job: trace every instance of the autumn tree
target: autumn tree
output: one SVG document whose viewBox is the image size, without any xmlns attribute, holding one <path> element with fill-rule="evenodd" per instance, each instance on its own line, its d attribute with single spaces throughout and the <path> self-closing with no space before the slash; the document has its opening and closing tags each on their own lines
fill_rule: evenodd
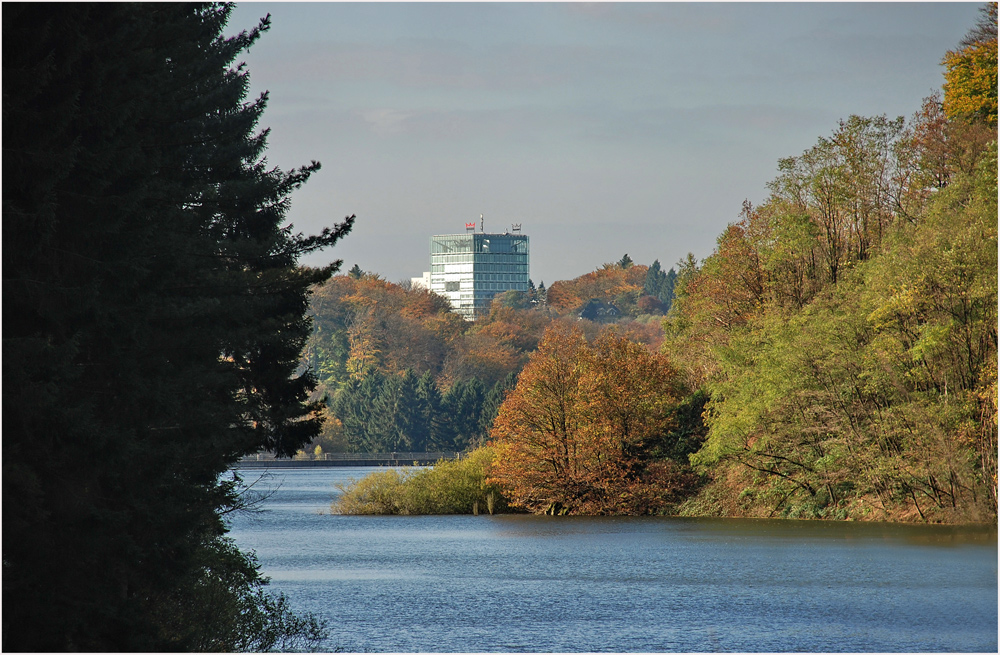
<svg viewBox="0 0 1000 655">
<path fill-rule="evenodd" d="M 663 511 L 678 493 L 693 481 L 675 463 L 667 461 L 649 462 L 643 456 L 646 442 L 670 430 L 680 393 L 676 372 L 661 355 L 607 331 L 590 347 L 577 329 L 554 325 L 548 332 L 502 405 L 490 437 L 498 452 L 493 475 L 514 505 L 531 510 L 590 514 L 613 513 L 653 513 Z"/>
<path fill-rule="evenodd" d="M 981 10 L 982 15 L 976 27 L 971 30 L 957 51 L 949 51 L 942 62 L 946 68 L 944 90 L 944 111 L 951 119 L 960 118 L 971 121 L 981 121 L 995 129 L 997 125 L 997 63 L 998 59 L 997 40 L 997 2 L 986 4 Z"/>
<path fill-rule="evenodd" d="M 579 403 L 580 357 L 587 344 L 581 335 L 576 331 L 551 328 L 519 377 L 518 385 L 502 404 L 490 437 L 498 452 L 493 473 L 514 504 L 536 511 L 560 500 L 568 500 L 573 491 L 585 485 L 588 453 L 583 452 L 578 435 L 583 421 Z"/>
<path fill-rule="evenodd" d="M 615 305 L 626 316 L 635 316 L 638 301 L 643 292 L 648 267 L 632 263 L 631 259 L 626 260 L 627 255 L 622 261 L 605 264 L 597 270 L 574 279 L 554 282 L 546 292 L 547 304 L 561 315 L 578 312 L 592 299 Z"/>
<path fill-rule="evenodd" d="M 423 289 L 405 289 L 374 274 L 359 272 L 357 276 L 347 275 L 336 276 L 313 290 L 310 312 L 315 328 L 306 345 L 302 362 L 316 371 L 320 382 L 317 397 L 332 396 L 350 376 L 360 380 L 369 371 L 375 369 L 387 374 L 400 374 L 411 368 L 418 376 L 429 370 L 434 376 L 440 374 L 447 353 L 453 340 L 468 329 L 459 317 L 451 313 L 446 299 Z"/>
<path fill-rule="evenodd" d="M 714 351 L 718 370 L 706 385 L 712 396 L 706 411 L 709 433 L 703 448 L 693 457 L 695 464 L 712 467 L 720 492 L 716 511 L 735 515 L 966 521 L 993 520 L 996 510 L 996 432 L 995 409 L 996 327 L 996 162 L 994 149 L 983 154 L 978 172 L 972 180 L 958 174 L 933 200 L 917 224 L 903 224 L 888 240 L 886 251 L 850 271 L 837 285 L 825 288 L 799 312 L 771 310 L 760 315 L 749 328 L 731 334 L 725 346 Z"/>
<path fill-rule="evenodd" d="M 665 350 L 684 367 L 688 383 L 707 392 L 704 415 L 709 433 L 692 462 L 714 479 L 687 512 L 731 515 L 948 521 L 996 520 L 996 139 L 980 118 L 947 114 L 939 97 L 930 96 L 908 125 L 899 119 L 851 117 L 801 156 L 782 160 L 768 200 L 758 206 L 745 205 L 741 220 L 727 227 L 710 258 L 680 264 L 674 311 L 665 322 Z M 995 23 L 977 32 L 995 38 Z"/>
</svg>

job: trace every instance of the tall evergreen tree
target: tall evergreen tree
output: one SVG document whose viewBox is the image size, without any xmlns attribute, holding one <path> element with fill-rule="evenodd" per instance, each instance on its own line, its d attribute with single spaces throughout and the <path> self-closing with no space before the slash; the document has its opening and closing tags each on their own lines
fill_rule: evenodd
<svg viewBox="0 0 1000 655">
<path fill-rule="evenodd" d="M 658 258 L 650 266 L 647 271 L 642 294 L 654 296 L 658 296 L 659 291 L 664 277 Z"/>
<path fill-rule="evenodd" d="M 479 424 L 486 393 L 483 383 L 474 377 L 466 381 L 457 381 L 442 398 L 442 411 L 448 422 L 451 435 L 451 447 L 457 450 L 463 450 L 475 442 L 479 434 Z"/>
<path fill-rule="evenodd" d="M 400 400 L 401 380 L 397 375 L 386 376 L 377 394 L 370 399 L 372 409 L 368 414 L 369 436 L 365 450 L 369 452 L 382 452 L 404 450 L 400 445 L 406 435 L 400 434 L 397 418 L 400 412 Z"/>
<path fill-rule="evenodd" d="M 494 421 L 503 402 L 508 392 L 515 388 L 517 381 L 517 374 L 512 372 L 506 376 L 503 380 L 498 381 L 485 396 L 480 414 L 478 430 L 478 436 L 483 440 L 487 440 Z"/>
<path fill-rule="evenodd" d="M 675 269 L 671 268 L 665 275 L 665 279 L 663 284 L 660 289 L 658 296 L 659 300 L 663 303 L 665 312 L 669 311 L 675 297 L 674 288 L 678 277 Z"/>
<path fill-rule="evenodd" d="M 359 385 L 357 393 L 354 397 L 351 411 L 358 428 L 358 437 L 354 442 L 354 452 L 375 452 L 379 451 L 384 432 L 384 426 L 374 419 L 378 416 L 377 400 L 382 393 L 382 389 L 386 381 L 384 377 L 378 369 L 372 368 Z"/>
<path fill-rule="evenodd" d="M 262 581 L 254 563 L 227 542 L 220 512 L 238 505 L 239 486 L 223 475 L 240 456 L 264 449 L 289 456 L 319 432 L 318 405 L 305 402 L 315 382 L 311 373 L 296 374 L 299 353 L 311 327 L 305 315 L 309 287 L 330 277 L 340 262 L 318 270 L 296 267 L 300 256 L 335 243 L 351 229 L 353 217 L 315 237 L 302 237 L 283 227 L 291 193 L 319 168 L 318 162 L 290 173 L 266 167 L 266 131 L 255 131 L 268 97 L 246 102 L 247 70 L 234 61 L 268 28 L 268 18 L 251 31 L 224 38 L 230 4 L 20 4 L 5 8 L 3 53 L 4 271 L 3 621 L 4 650 L 251 650 L 275 646 L 257 618 L 286 611 L 258 594 Z M 209 596 L 220 601 L 207 612 Z"/>
<path fill-rule="evenodd" d="M 417 395 L 417 379 L 410 368 L 403 375 L 387 377 L 372 402 L 372 408 L 368 418 L 371 429 L 368 450 L 372 452 L 394 452 L 414 450 L 413 434 L 417 424 L 420 411 Z"/>
<path fill-rule="evenodd" d="M 448 433 L 446 422 L 441 410 L 442 397 L 430 372 L 424 373 L 418 381 L 417 390 L 417 401 L 420 408 L 420 415 L 416 440 L 424 442 L 426 450 L 451 449 L 451 439 Z"/>
<path fill-rule="evenodd" d="M 397 432 L 403 437 L 402 442 L 396 449 L 402 450 L 404 445 L 406 450 L 417 452 L 423 452 L 426 447 L 426 439 L 420 431 L 421 416 L 422 412 L 417 391 L 418 379 L 412 369 L 407 369 L 400 378 L 400 384 L 398 406 L 396 421 Z"/>
<path fill-rule="evenodd" d="M 665 314 L 669 310 L 674 298 L 674 286 L 677 276 L 675 269 L 671 268 L 669 272 L 664 273 L 658 260 L 654 260 L 653 264 L 648 268 L 643 289 L 643 294 L 655 297 L 662 305 L 662 309 Z"/>
<path fill-rule="evenodd" d="M 329 405 L 331 414 L 340 421 L 348 444 L 348 451 L 353 452 L 359 452 L 359 446 L 365 437 L 367 426 L 367 418 L 361 405 L 361 380 L 350 376 L 337 391 Z"/>
</svg>

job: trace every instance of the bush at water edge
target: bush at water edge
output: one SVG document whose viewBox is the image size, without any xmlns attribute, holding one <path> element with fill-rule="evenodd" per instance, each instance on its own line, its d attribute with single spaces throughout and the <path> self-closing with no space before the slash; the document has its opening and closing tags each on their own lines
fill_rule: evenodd
<svg viewBox="0 0 1000 655">
<path fill-rule="evenodd" d="M 430 514 L 469 514 L 501 512 L 507 510 L 507 503 L 497 486 L 486 482 L 488 469 L 494 457 L 493 449 L 487 446 L 475 450 L 458 460 L 440 460 L 432 468 L 420 469 L 407 467 L 374 472 L 362 479 L 338 486 L 342 496 L 332 505 L 332 512 L 343 514 L 368 515 L 403 514 L 409 515 Z"/>
</svg>

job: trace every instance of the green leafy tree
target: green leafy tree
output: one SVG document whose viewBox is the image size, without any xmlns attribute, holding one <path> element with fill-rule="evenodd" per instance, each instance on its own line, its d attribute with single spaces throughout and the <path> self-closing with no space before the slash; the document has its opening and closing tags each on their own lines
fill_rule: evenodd
<svg viewBox="0 0 1000 655">
<path fill-rule="evenodd" d="M 720 238 L 718 249 L 701 267 L 682 274 L 679 310 L 668 323 L 668 348 L 699 374 L 695 378 L 711 395 L 706 407 L 707 439 L 691 460 L 716 479 L 693 512 L 732 515 L 944 521 L 993 521 L 996 515 L 996 144 L 980 148 L 974 139 L 964 145 L 976 153 L 972 171 L 958 166 L 908 221 L 888 221 L 867 258 L 842 268 L 835 283 L 825 275 L 804 285 L 800 275 L 808 275 L 809 239 L 824 240 L 820 226 L 781 202 L 750 212 Z"/>
<path fill-rule="evenodd" d="M 297 267 L 298 257 L 334 243 L 350 230 L 354 218 L 307 238 L 284 226 L 290 194 L 320 168 L 316 163 L 288 173 L 265 165 L 266 131 L 255 131 L 268 97 L 247 101 L 247 70 L 234 62 L 268 27 L 268 20 L 231 38 L 223 36 L 231 5 L 175 4 L 22 4 L 4 9 L 4 310 L 4 587 L 3 645 L 6 650 L 81 650 L 116 651 L 270 646 L 250 635 L 213 642 L 211 634 L 232 634 L 231 623 L 248 614 L 281 619 L 257 592 L 264 583 L 252 561 L 223 544 L 223 512 L 239 506 L 239 486 L 222 480 L 237 458 L 263 450 L 289 456 L 319 432 L 321 406 L 306 401 L 316 381 L 310 372 L 295 372 L 310 325 L 305 315 L 309 287 L 330 277 L 339 262 L 319 270 Z M 214 611 L 193 624 L 177 617 L 178 608 L 194 608 L 206 598 L 205 584 L 220 595 Z M 233 570 L 243 581 L 224 581 Z"/>
</svg>

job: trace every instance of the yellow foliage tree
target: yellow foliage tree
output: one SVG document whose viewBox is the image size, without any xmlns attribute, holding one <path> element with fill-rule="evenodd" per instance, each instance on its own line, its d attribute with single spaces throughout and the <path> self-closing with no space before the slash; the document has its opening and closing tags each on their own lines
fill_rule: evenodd
<svg viewBox="0 0 1000 655">
<path fill-rule="evenodd" d="M 944 110 L 949 118 L 964 118 L 982 121 L 996 128 L 998 105 L 997 95 L 998 73 L 998 54 L 996 30 L 996 3 L 991 3 L 988 7 L 987 15 L 979 29 L 979 36 L 974 39 L 968 39 L 963 47 L 956 51 L 949 51 L 942 62 L 946 68 L 944 89 L 945 93 Z"/>
</svg>

